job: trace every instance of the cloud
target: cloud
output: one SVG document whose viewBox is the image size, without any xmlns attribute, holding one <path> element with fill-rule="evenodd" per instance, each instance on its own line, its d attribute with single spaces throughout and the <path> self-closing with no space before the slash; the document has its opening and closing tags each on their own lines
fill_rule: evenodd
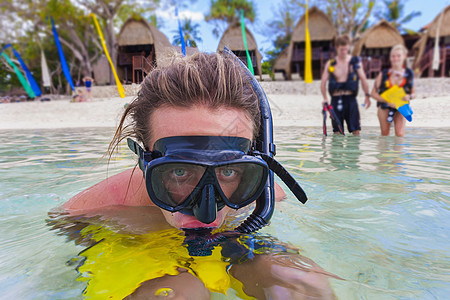
<svg viewBox="0 0 450 300">
<path fill-rule="evenodd" d="M 179 10 L 179 15 L 180 19 L 184 19 L 186 18 L 191 20 L 195 22 L 195 21 L 199 22 L 204 20 L 204 16 L 202 12 L 187 10 Z M 169 20 L 176 20 L 175 11 L 174 7 L 169 9 L 165 10 L 160 9 L 156 10 L 156 15 L 161 18 Z"/>
</svg>

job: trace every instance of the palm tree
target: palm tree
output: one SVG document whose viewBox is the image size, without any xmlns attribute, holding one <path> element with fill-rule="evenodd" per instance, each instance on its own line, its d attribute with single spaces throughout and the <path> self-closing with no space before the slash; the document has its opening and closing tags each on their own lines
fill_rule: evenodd
<svg viewBox="0 0 450 300">
<path fill-rule="evenodd" d="M 224 31 L 222 27 L 223 23 L 226 23 L 226 26 L 237 24 L 240 22 L 240 16 L 241 10 L 244 10 L 244 14 L 246 19 L 253 23 L 255 19 L 255 15 L 254 4 L 252 0 L 211 0 L 211 6 L 209 14 L 204 17 L 207 22 L 212 22 L 215 24 L 215 28 L 213 30 L 213 34 L 217 37 Z"/>
<path fill-rule="evenodd" d="M 192 24 L 191 20 L 187 18 L 185 18 L 181 25 L 185 43 L 189 46 L 193 47 L 197 47 L 197 42 L 202 42 L 202 40 L 200 36 L 199 28 L 200 24 Z M 181 40 L 179 32 L 179 30 L 174 30 L 172 31 L 174 34 L 172 44 L 175 45 L 179 45 L 181 44 Z"/>
<path fill-rule="evenodd" d="M 421 15 L 422 12 L 414 11 L 405 16 L 404 17 L 405 0 L 399 1 L 401 0 L 383 0 L 383 4 L 385 5 L 385 8 L 380 10 L 376 15 L 378 18 L 387 20 L 389 22 L 401 32 L 403 31 L 410 32 L 413 30 L 403 28 L 403 24 L 407 23 L 416 17 Z"/>
</svg>

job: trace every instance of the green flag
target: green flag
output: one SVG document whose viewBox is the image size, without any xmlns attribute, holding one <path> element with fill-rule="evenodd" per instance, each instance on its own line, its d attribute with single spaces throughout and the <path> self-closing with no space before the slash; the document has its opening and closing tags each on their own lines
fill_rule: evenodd
<svg viewBox="0 0 450 300">
<path fill-rule="evenodd" d="M 242 8 L 241 13 L 241 20 L 240 20 L 243 39 L 243 41 L 246 53 L 247 59 L 248 68 L 254 76 L 254 71 L 253 66 L 248 49 L 247 44 L 245 30 L 244 15 L 244 11 Z"/>
</svg>

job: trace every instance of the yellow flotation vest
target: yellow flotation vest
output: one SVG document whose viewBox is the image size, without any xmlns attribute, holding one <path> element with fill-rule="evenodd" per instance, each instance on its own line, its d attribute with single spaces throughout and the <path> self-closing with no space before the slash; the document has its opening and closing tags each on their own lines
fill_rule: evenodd
<svg viewBox="0 0 450 300">
<path fill-rule="evenodd" d="M 80 273 L 79 280 L 88 282 L 83 294 L 86 299 L 122 299 L 131 294 L 139 287 L 142 282 L 167 275 L 178 275 L 177 267 L 186 269 L 193 275 L 199 278 L 211 292 L 226 294 L 231 291 L 242 299 L 255 299 L 244 294 L 240 282 L 227 273 L 227 268 L 231 263 L 224 260 L 221 254 L 222 246 L 215 246 L 210 256 L 190 256 L 187 247 L 183 245 L 184 233 L 176 229 L 170 229 L 138 235 L 122 234 L 97 225 L 89 225 L 79 232 L 84 237 L 88 236 L 97 243 L 83 251 L 78 255 L 84 258 L 83 263 L 77 269 Z"/>
</svg>

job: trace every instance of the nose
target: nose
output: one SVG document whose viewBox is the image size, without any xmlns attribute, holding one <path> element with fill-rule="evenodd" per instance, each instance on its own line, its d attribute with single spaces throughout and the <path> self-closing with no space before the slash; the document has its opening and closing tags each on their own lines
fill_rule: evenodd
<svg viewBox="0 0 450 300">
<path fill-rule="evenodd" d="M 207 224 L 214 222 L 217 216 L 217 207 L 215 199 L 215 190 L 213 184 L 208 184 L 203 187 L 200 197 L 201 198 L 193 208 L 193 212 L 196 218 L 201 222 Z"/>
</svg>

